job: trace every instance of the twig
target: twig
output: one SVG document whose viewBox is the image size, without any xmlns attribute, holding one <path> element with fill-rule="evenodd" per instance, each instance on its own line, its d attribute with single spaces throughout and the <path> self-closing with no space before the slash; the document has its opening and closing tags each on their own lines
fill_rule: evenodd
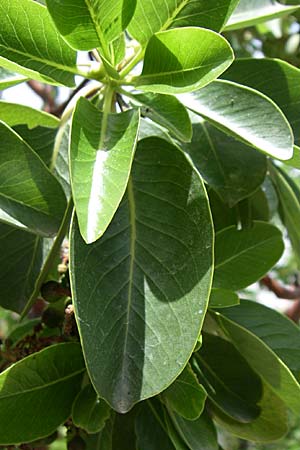
<svg viewBox="0 0 300 450">
<path fill-rule="evenodd" d="M 285 286 L 280 283 L 268 275 L 261 279 L 261 283 L 267 287 L 271 291 L 279 298 L 287 299 L 292 300 L 296 300 L 300 299 L 300 287 L 295 285 Z"/>
<path fill-rule="evenodd" d="M 84 86 L 88 84 L 90 80 L 88 79 L 84 79 L 71 93 L 68 99 L 53 110 L 52 113 L 53 114 L 58 117 L 60 117 L 66 107 L 72 99 Z"/>
<path fill-rule="evenodd" d="M 53 88 L 49 85 L 45 85 L 34 80 L 29 80 L 28 82 L 27 80 L 27 85 L 42 99 L 44 103 L 43 108 L 46 112 L 53 113 L 53 112 L 56 108 L 55 98 L 53 96 Z"/>
<path fill-rule="evenodd" d="M 265 285 L 271 291 L 279 298 L 291 300 L 295 300 L 292 306 L 285 311 L 285 315 L 295 322 L 298 323 L 300 319 L 300 287 L 295 285 L 285 286 L 280 283 L 268 275 L 261 279 L 261 284 Z"/>
</svg>

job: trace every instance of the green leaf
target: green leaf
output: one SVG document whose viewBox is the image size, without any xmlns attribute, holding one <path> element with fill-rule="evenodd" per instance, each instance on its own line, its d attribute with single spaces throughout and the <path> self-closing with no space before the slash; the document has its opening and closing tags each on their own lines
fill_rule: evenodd
<svg viewBox="0 0 300 450">
<path fill-rule="evenodd" d="M 283 221 L 287 229 L 294 253 L 296 257 L 299 266 L 300 263 L 300 231 L 299 227 L 300 213 L 300 201 L 293 189 L 291 182 L 289 182 L 288 176 L 283 174 L 276 166 L 270 164 L 269 168 L 270 170 L 271 178 L 276 188 L 282 211 Z"/>
<path fill-rule="evenodd" d="M 236 208 L 229 208 L 227 204 L 223 202 L 217 193 L 212 189 L 208 189 L 209 201 L 212 214 L 214 227 L 215 231 L 218 231 L 229 226 L 233 225 L 237 226 L 238 220 Z"/>
<path fill-rule="evenodd" d="M 51 114 L 31 108 L 30 107 L 14 103 L 10 103 L 5 101 L 0 101 L 0 114 L 1 120 L 11 127 L 21 124 L 27 124 L 29 129 L 39 126 L 41 126 L 53 128 L 57 128 L 59 125 L 59 119 Z"/>
<path fill-rule="evenodd" d="M 8 88 L 21 83 L 27 80 L 27 78 L 21 75 L 15 73 L 3 68 L 4 67 L 0 67 L 0 91 L 4 90 Z"/>
<path fill-rule="evenodd" d="M 162 394 L 163 401 L 167 404 L 169 408 L 181 416 L 188 420 L 195 420 L 200 416 L 204 408 L 207 395 L 205 390 L 199 383 L 190 365 L 188 364 L 176 380 Z"/>
<path fill-rule="evenodd" d="M 217 438 L 217 434 L 213 423 L 208 415 L 204 412 L 198 419 L 191 421 L 185 419 L 173 412 L 169 412 L 173 423 L 179 434 L 190 450 L 218 450 L 219 448 Z"/>
<path fill-rule="evenodd" d="M 60 185 L 41 160 L 34 152 L 11 128 L 0 122 L 0 139 L 1 143 L 0 152 L 0 208 L 14 219 L 20 222 L 31 231 L 44 236 L 54 235 L 58 230 L 66 208 L 66 200 L 64 194 Z"/>
<path fill-rule="evenodd" d="M 247 329 L 258 337 L 269 347 L 274 351 L 277 355 L 289 368 L 298 380 L 300 380 L 300 329 L 296 324 L 280 313 L 259 303 L 247 300 L 242 300 L 239 307 L 229 308 L 223 311 L 222 314 Z"/>
<path fill-rule="evenodd" d="M 75 220 L 72 226 L 71 239 L 71 259 L 70 263 L 72 290 L 82 343 L 91 379 L 99 395 L 104 398 L 119 412 L 127 412 L 136 402 L 154 395 L 168 387 L 183 370 L 195 346 L 207 306 L 211 282 L 213 232 L 207 198 L 201 179 L 180 150 L 165 141 L 155 138 L 148 138 L 139 142 L 132 170 L 132 174 L 127 191 L 109 227 L 103 237 L 94 244 L 88 245 L 82 240 Z"/>
<path fill-rule="evenodd" d="M 177 138 L 185 142 L 189 142 L 192 137 L 192 128 L 190 119 L 185 107 L 173 96 L 160 94 L 148 93 L 146 94 L 137 94 L 131 97 L 132 102 L 140 106 L 142 106 L 141 111 L 142 116 L 148 118 L 169 130 Z"/>
<path fill-rule="evenodd" d="M 195 113 L 200 115 L 217 127 L 226 133 L 241 140 L 274 158 L 284 160 L 291 158 L 293 151 L 293 136 L 291 128 L 287 120 L 281 111 L 275 103 L 267 97 L 258 91 L 226 80 L 217 80 L 197 92 L 181 95 L 179 97 L 183 104 Z"/>
<path fill-rule="evenodd" d="M 167 412 L 165 410 L 164 419 L 164 420 L 168 435 L 173 444 L 175 448 L 175 450 L 189 450 L 185 443 L 175 428 Z"/>
<path fill-rule="evenodd" d="M 192 114 L 193 130 L 193 135 L 191 143 L 183 145 L 183 149 L 189 154 L 204 180 L 216 191 L 225 203 L 232 207 L 241 200 L 251 195 L 263 183 L 266 173 L 267 168 L 266 157 L 250 147 L 221 132 L 209 123 L 202 120 L 199 116 Z"/>
<path fill-rule="evenodd" d="M 258 23 L 264 22 L 280 17 L 287 15 L 297 10 L 300 7 L 292 6 L 286 6 L 281 4 L 274 0 L 240 0 L 239 4 L 227 23 L 226 30 L 240 29 L 241 28 L 252 26 Z"/>
<path fill-rule="evenodd" d="M 38 126 L 30 130 L 27 125 L 18 125 L 13 128 L 16 133 L 33 149 L 47 166 L 50 167 L 54 144 L 57 130 L 52 128 Z"/>
<path fill-rule="evenodd" d="M 238 296 L 236 293 L 229 290 L 217 288 L 212 288 L 209 303 L 209 307 L 212 308 L 225 308 L 234 306 L 239 305 L 240 301 Z"/>
<path fill-rule="evenodd" d="M 286 161 L 284 161 L 285 164 L 292 167 L 299 169 L 300 169 L 300 147 L 299 147 L 295 145 L 293 150 L 293 154 L 292 158 Z"/>
<path fill-rule="evenodd" d="M 261 398 L 262 392 L 261 380 L 253 370 L 242 355 L 236 349 L 232 343 L 218 336 L 206 333 L 203 333 L 203 342 L 199 351 L 193 355 L 196 359 L 193 365 L 200 383 L 204 386 L 210 399 L 214 404 L 228 415 L 240 422 L 251 422 L 259 415 L 260 411 L 258 403 Z"/>
<path fill-rule="evenodd" d="M 33 290 L 36 279 L 39 273 L 42 262 L 42 245 L 41 238 L 0 222 L 0 245 L 1 249 L 0 260 L 0 303 L 2 307 L 20 313 L 25 305 Z"/>
<path fill-rule="evenodd" d="M 137 438 L 137 448 L 143 450 L 155 450 L 159 449 L 168 450 L 175 450 L 169 435 L 168 434 L 164 418 L 164 409 L 157 399 L 141 403 L 141 407 L 136 419 L 136 424 L 135 426 Z"/>
<path fill-rule="evenodd" d="M 46 0 L 47 7 L 59 31 L 69 45 L 74 48 L 80 50 L 91 50 L 98 47 L 102 48 L 104 52 L 104 56 L 109 59 L 109 49 L 108 44 L 119 36 L 123 30 L 127 27 L 135 10 L 136 0 L 115 0 L 108 2 L 105 0 Z"/>
<path fill-rule="evenodd" d="M 300 386 L 292 373 L 284 363 L 264 342 L 251 332 L 224 316 L 214 312 L 214 316 L 225 333 L 231 340 L 236 349 L 242 354 L 252 368 L 281 400 L 297 415 L 299 414 L 300 394 Z"/>
<path fill-rule="evenodd" d="M 233 290 L 238 290 L 246 287 L 255 282 L 271 269 L 281 256 L 284 250 L 284 246 L 280 230 L 271 224 L 255 221 L 251 228 L 239 230 L 234 226 L 229 227 L 220 231 L 216 234 L 215 257 L 214 287 Z"/>
<path fill-rule="evenodd" d="M 274 101 L 280 108 L 288 120 L 293 130 L 296 144 L 300 145 L 300 129 L 299 125 L 300 105 L 300 94 L 299 90 L 300 76 L 300 70 L 284 61 L 273 59 L 264 58 L 262 59 L 246 58 L 235 60 L 228 70 L 222 76 L 222 78 L 248 86 L 261 92 Z"/>
<path fill-rule="evenodd" d="M 71 195 L 71 191 L 69 169 L 69 152 L 70 130 L 70 124 L 67 122 L 64 126 L 60 127 L 56 136 L 51 160 L 51 168 L 53 168 L 53 172 L 56 177 L 59 181 L 66 195 L 67 199 L 69 199 Z"/>
<path fill-rule="evenodd" d="M 0 15 L 0 21 L 2 26 L 0 40 L 0 65 L 7 69 L 15 71 L 27 77 L 51 84 L 60 84 L 72 87 L 75 85 L 74 79 L 74 75 L 78 72 L 76 68 L 76 53 L 68 47 L 58 34 L 45 7 L 31 0 L 1 0 Z"/>
<path fill-rule="evenodd" d="M 143 68 L 141 76 L 135 78 L 135 85 L 141 90 L 169 94 L 174 94 L 192 91 L 200 88 L 208 84 L 224 72 L 233 61 L 233 52 L 227 41 L 220 35 L 210 30 L 193 27 L 173 29 L 157 33 L 151 38 L 146 48 Z"/>
<path fill-rule="evenodd" d="M 144 44 L 149 40 L 154 33 L 170 28 L 179 27 L 186 27 L 190 26 L 203 27 L 217 31 L 221 30 L 237 4 L 239 0 L 211 0 L 208 2 L 204 0 L 197 0 L 196 2 L 192 0 L 167 0 L 163 2 L 159 0 L 154 0 L 150 2 L 147 0 L 138 0 L 136 10 L 128 29 L 130 33 L 135 39 Z"/>
<path fill-rule="evenodd" d="M 53 345 L 27 357 L 6 369 L 0 376 L 0 420 L 1 424 L 0 435 L 0 445 L 19 444 L 39 439 L 50 434 L 69 417 L 73 401 L 80 387 L 83 372 L 85 368 L 80 346 L 74 343 L 62 343 L 64 344 Z"/>
<path fill-rule="evenodd" d="M 263 387 L 263 396 L 259 403 L 261 414 L 256 419 L 249 423 L 241 423 L 233 419 L 220 410 L 214 405 L 212 405 L 211 410 L 214 419 L 218 425 L 234 435 L 247 440 L 263 442 L 270 442 L 282 438 L 287 433 L 288 429 L 287 411 L 283 402 L 275 395 L 273 393 L 264 382 Z"/>
<path fill-rule="evenodd" d="M 72 416 L 73 422 L 76 426 L 81 428 L 90 433 L 96 433 L 100 431 L 104 428 L 106 420 L 110 417 L 111 410 L 105 401 L 101 399 L 99 399 L 96 393 L 91 384 L 88 384 L 80 391 L 75 400 L 72 407 Z"/>
<path fill-rule="evenodd" d="M 139 111 L 130 110 L 119 114 L 104 114 L 97 109 L 87 100 L 81 98 L 76 107 L 73 117 L 71 133 L 70 156 L 70 171 L 73 196 L 81 234 L 87 243 L 92 243 L 102 236 L 112 219 L 117 209 L 126 189 L 136 145 L 139 122 Z"/>
</svg>

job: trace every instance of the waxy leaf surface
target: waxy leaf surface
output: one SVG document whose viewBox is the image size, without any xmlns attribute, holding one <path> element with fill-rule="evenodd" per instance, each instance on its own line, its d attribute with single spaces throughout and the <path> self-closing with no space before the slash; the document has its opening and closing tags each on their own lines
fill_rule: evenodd
<svg viewBox="0 0 300 450">
<path fill-rule="evenodd" d="M 275 352 L 278 356 L 290 369 L 298 380 L 300 380 L 300 331 L 298 326 L 284 315 L 275 310 L 257 302 L 246 300 L 241 300 L 239 307 L 229 308 L 221 312 L 222 314 L 250 331 L 261 339 L 269 347 Z"/>
<path fill-rule="evenodd" d="M 109 57 L 108 44 L 119 36 L 127 26 L 134 12 L 135 8 L 136 0 L 112 0 L 108 2 L 107 0 L 46 0 L 47 7 L 57 27 L 61 34 L 71 47 L 80 50 L 91 50 L 98 47 L 102 48 L 106 57 Z"/>
<path fill-rule="evenodd" d="M 32 0 L 1 0 L 0 9 L 0 21 L 1 25 L 0 46 L 0 65 L 5 68 L 15 71 L 30 78 L 52 84 L 60 84 L 68 86 L 74 86 L 74 76 L 77 72 L 76 65 L 76 53 L 65 43 L 56 30 L 52 22 L 50 15 L 45 7 Z"/>
<path fill-rule="evenodd" d="M 35 233 L 46 236 L 52 236 L 58 231 L 66 206 L 66 200 L 61 186 L 34 151 L 10 128 L 2 122 L 0 122 L 0 139 L 1 143 L 0 152 L 0 207 L 10 216 Z"/>
<path fill-rule="evenodd" d="M 230 319 L 217 313 L 214 313 L 222 329 L 237 349 L 243 356 L 251 367 L 257 373 L 273 392 L 277 396 L 296 414 L 299 414 L 300 388 L 299 384 L 290 370 L 271 348 L 267 346 L 264 342 L 251 332 Z"/>
<path fill-rule="evenodd" d="M 208 2 L 205 0 L 167 0 L 163 2 L 159 0 L 138 0 L 135 13 L 129 27 L 129 31 L 135 39 L 144 44 L 149 40 L 154 33 L 171 28 L 194 26 L 197 27 L 203 27 L 217 31 L 221 30 L 238 2 L 238 0 L 211 0 Z"/>
<path fill-rule="evenodd" d="M 171 410 L 173 410 L 178 414 L 188 420 L 195 420 L 200 416 L 204 408 L 207 395 L 205 390 L 202 385 L 200 385 L 190 365 L 188 364 L 183 371 L 167 390 L 162 393 L 163 400 Z"/>
<path fill-rule="evenodd" d="M 57 128 L 59 125 L 59 119 L 51 114 L 34 109 L 30 107 L 18 104 L 6 102 L 7 101 L 0 101 L 0 114 L 1 120 L 11 127 L 18 125 L 25 124 L 31 129 L 38 126 L 42 126 L 52 128 Z"/>
<path fill-rule="evenodd" d="M 276 104 L 266 96 L 255 90 L 235 83 L 223 80 L 217 80 L 199 91 L 179 96 L 179 98 L 186 107 L 195 113 L 200 115 L 217 127 L 226 133 L 239 139 L 265 153 L 272 157 L 282 160 L 286 160 L 292 157 L 294 140 L 291 128 L 286 118 Z"/>
<path fill-rule="evenodd" d="M 268 223 L 254 221 L 253 225 L 249 228 L 239 230 L 234 226 L 223 229 L 216 234 L 215 253 L 215 262 L 214 287 L 235 290 L 242 289 L 255 282 L 274 266 L 281 256 L 284 248 L 282 235 L 279 229 Z"/>
<path fill-rule="evenodd" d="M 239 4 L 231 16 L 227 24 L 226 29 L 237 29 L 252 26 L 258 23 L 264 22 L 280 17 L 287 15 L 300 8 L 296 6 L 281 5 L 278 1 L 270 0 L 240 0 Z"/>
<path fill-rule="evenodd" d="M 73 196 L 81 233 L 84 239 L 88 243 L 94 242 L 104 233 L 112 219 L 125 192 L 129 176 L 136 145 L 139 121 L 139 112 L 130 110 L 123 113 L 104 115 L 89 102 L 81 97 L 76 107 L 73 117 L 71 134 L 70 157 L 70 171 Z"/>
<path fill-rule="evenodd" d="M 69 417 L 73 401 L 79 390 L 83 373 L 85 368 L 80 345 L 76 343 L 62 343 L 64 344 L 53 345 L 27 357 L 6 369 L 0 376 L 0 419 L 1 423 L 0 434 L 0 444 L 4 445 L 15 444 L 32 441 L 47 436 L 52 433 Z"/>
<path fill-rule="evenodd" d="M 243 199 L 251 195 L 263 183 L 267 169 L 266 157 L 254 149 L 220 131 L 208 122 L 196 115 L 192 113 L 193 131 L 192 142 L 183 145 L 183 149 L 189 154 L 204 180 L 215 190 L 225 203 L 231 207 Z"/>
<path fill-rule="evenodd" d="M 227 41 L 220 35 L 210 30 L 201 28 L 191 27 L 178 28 L 156 33 L 150 40 L 146 48 L 143 68 L 141 76 L 135 78 L 135 83 L 138 88 L 147 91 L 169 94 L 173 94 L 192 91 L 200 88 L 206 85 L 215 79 L 225 71 L 233 61 L 233 52 Z"/>
<path fill-rule="evenodd" d="M 167 388 L 183 370 L 195 346 L 207 306 L 212 274 L 212 246 L 213 234 L 207 197 L 201 179 L 182 152 L 167 142 L 156 138 L 148 138 L 141 141 L 138 146 L 127 191 L 106 233 L 95 243 L 86 245 L 81 237 L 75 219 L 72 226 L 71 239 L 71 275 L 73 296 L 82 343 L 91 380 L 98 393 L 102 397 L 119 412 L 126 412 L 136 403 Z"/>
<path fill-rule="evenodd" d="M 2 307 L 20 313 L 27 302 L 34 288 L 35 281 L 39 273 L 40 268 L 42 264 L 42 245 L 41 238 L 22 230 L 19 230 L 12 226 L 0 222 L 0 246 L 1 250 L 0 259 L 0 303 Z M 0 213 L 1 220 L 3 220 L 2 214 Z"/>
</svg>

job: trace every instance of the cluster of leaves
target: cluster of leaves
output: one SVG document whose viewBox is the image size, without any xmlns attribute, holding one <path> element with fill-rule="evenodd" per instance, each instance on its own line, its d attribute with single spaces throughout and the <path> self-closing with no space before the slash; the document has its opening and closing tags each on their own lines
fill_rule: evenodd
<svg viewBox="0 0 300 450">
<path fill-rule="evenodd" d="M 50 302 L 41 319 L 25 321 L 12 332 L 2 349 L 0 384 L 0 446 L 30 444 L 29 449 L 48 443 L 58 427 L 71 417 L 70 429 L 75 431 L 68 448 L 163 450 L 220 450 L 216 426 L 244 439 L 266 442 L 278 439 L 286 433 L 288 409 L 298 414 L 300 402 L 300 330 L 288 319 L 261 304 L 239 299 L 237 292 L 257 281 L 275 265 L 285 248 L 281 232 L 273 223 L 277 213 L 286 229 L 296 256 L 300 260 L 300 192 L 282 167 L 300 168 L 300 70 L 283 61 L 272 59 L 236 59 L 228 41 L 220 34 L 292 13 L 300 8 L 298 0 L 287 6 L 271 0 L 181 0 L 46 0 L 46 6 L 33 0 L 2 0 L 0 7 L 0 89 L 30 80 L 76 89 L 60 118 L 22 105 L 0 101 L 0 237 L 1 246 L 0 305 L 19 314 L 24 319 L 40 295 Z M 70 242 L 70 262 L 60 278 L 53 271 L 68 229 Z M 78 51 L 90 52 L 90 63 L 76 64 Z M 78 330 L 63 317 L 74 308 Z M 81 85 L 75 86 L 75 75 L 85 78 Z"/>
</svg>

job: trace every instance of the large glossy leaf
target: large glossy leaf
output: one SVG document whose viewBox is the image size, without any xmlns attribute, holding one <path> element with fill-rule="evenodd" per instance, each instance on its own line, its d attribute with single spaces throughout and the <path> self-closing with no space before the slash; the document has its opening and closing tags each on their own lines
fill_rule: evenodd
<svg viewBox="0 0 300 450">
<path fill-rule="evenodd" d="M 23 76 L 15 73 L 3 68 L 4 67 L 0 67 L 0 91 L 23 82 L 26 81 L 26 77 Z"/>
<path fill-rule="evenodd" d="M 111 221 L 125 192 L 129 176 L 136 145 L 139 122 L 139 111 L 129 110 L 123 113 L 107 115 L 101 112 L 85 99 L 81 98 L 76 107 L 73 117 L 71 134 L 70 155 L 70 171 L 73 196 L 81 234 L 87 243 L 94 242 L 103 234 Z"/>
<path fill-rule="evenodd" d="M 247 86 L 248 86 L 261 92 L 273 100 L 281 109 L 287 118 L 293 130 L 296 144 L 300 144 L 300 129 L 299 125 L 300 119 L 300 94 L 299 90 L 300 76 L 300 70 L 284 61 L 264 58 L 262 59 L 237 59 L 221 77 Z"/>
<path fill-rule="evenodd" d="M 0 434 L 0 445 L 18 444 L 35 440 L 49 435 L 69 417 L 73 401 L 79 390 L 84 368 L 84 362 L 79 344 L 73 343 L 66 343 L 51 346 L 37 353 L 33 354 L 11 366 L 0 375 L 0 419 L 1 423 Z"/>
<path fill-rule="evenodd" d="M 248 363 L 269 387 L 295 414 L 299 414 L 300 394 L 300 386 L 290 370 L 278 356 L 260 339 L 253 333 L 224 316 L 214 312 L 214 317 L 216 318 L 222 329 L 231 340 L 234 345 L 247 361 Z"/>
<path fill-rule="evenodd" d="M 106 233 L 95 244 L 87 245 L 82 240 L 75 220 L 72 226 L 71 241 L 71 274 L 73 295 L 82 343 L 91 379 L 100 396 L 105 398 L 117 411 L 126 412 L 138 401 L 154 395 L 168 387 L 184 368 L 195 346 L 206 310 L 211 281 L 212 251 L 212 227 L 206 194 L 199 176 L 180 150 L 165 141 L 155 138 L 147 138 L 139 143 L 127 191 Z"/>
<path fill-rule="evenodd" d="M 141 113 L 143 117 L 147 117 L 168 129 L 175 137 L 185 142 L 190 142 L 192 135 L 192 128 L 190 119 L 186 109 L 174 96 L 150 93 L 144 94 L 137 94 L 132 97 L 133 102 L 141 107 Z"/>
<path fill-rule="evenodd" d="M 269 20 L 289 14 L 299 8 L 299 6 L 287 6 L 281 4 L 275 0 L 240 0 L 239 4 L 227 23 L 226 29 L 237 29 L 246 27 L 254 25 L 261 22 L 265 22 Z"/>
<path fill-rule="evenodd" d="M 1 120 L 7 124 L 12 127 L 18 125 L 22 124 L 26 124 L 30 129 L 39 126 L 41 126 L 53 128 L 57 128 L 59 125 L 59 119 L 53 115 L 22 105 L 14 103 L 10 103 L 5 101 L 0 101 L 0 114 Z"/>
<path fill-rule="evenodd" d="M 145 450 L 156 450 L 159 448 L 166 450 L 175 450 L 169 435 L 168 435 L 164 417 L 164 411 L 162 406 L 157 399 L 142 403 L 139 414 L 137 415 L 135 428 L 137 437 L 137 448 Z"/>
<path fill-rule="evenodd" d="M 226 80 L 217 80 L 199 91 L 179 96 L 179 99 L 184 103 L 187 108 L 200 115 L 228 134 L 239 139 L 265 153 L 275 158 L 283 160 L 291 158 L 293 154 L 293 136 L 291 128 L 287 120 L 281 111 L 273 101 L 258 91 Z"/>
<path fill-rule="evenodd" d="M 119 36 L 122 31 L 126 28 L 134 12 L 135 8 L 136 0 L 115 0 L 108 2 L 105 0 L 46 0 L 47 7 L 59 31 L 66 41 L 74 48 L 80 50 L 91 50 L 97 47 L 101 47 L 104 51 L 104 55 L 109 58 L 109 49 L 108 44 Z"/>
<path fill-rule="evenodd" d="M 225 134 L 217 129 L 208 122 L 204 121 L 199 116 L 192 114 L 193 128 L 192 142 L 183 146 L 184 150 L 189 154 L 200 173 L 209 186 L 216 190 L 220 197 L 231 207 L 243 199 L 249 196 L 263 183 L 266 173 L 267 167 L 266 158 L 261 153 Z"/>
<path fill-rule="evenodd" d="M 68 86 L 74 86 L 74 76 L 77 72 L 76 65 L 76 53 L 68 47 L 56 31 L 49 14 L 45 7 L 31 0 L 1 0 L 0 11 L 1 32 L 0 41 L 0 65 L 5 68 L 15 71 L 27 77 L 53 84 L 62 84 Z"/>
<path fill-rule="evenodd" d="M 35 281 L 39 273 L 42 262 L 42 245 L 41 238 L 0 222 L 0 246 L 1 250 L 0 259 L 0 303 L 2 307 L 20 313 L 27 302 L 33 290 Z"/>
<path fill-rule="evenodd" d="M 263 396 L 258 406 L 261 408 L 261 414 L 256 419 L 249 423 L 241 423 L 234 420 L 216 407 L 215 405 L 212 405 L 211 411 L 214 420 L 223 428 L 233 434 L 247 440 L 265 442 L 273 441 L 281 438 L 288 432 L 288 425 L 287 410 L 283 402 L 275 395 L 273 393 L 264 382 L 263 387 Z"/>
<path fill-rule="evenodd" d="M 269 347 L 275 352 L 278 356 L 290 369 L 298 380 L 300 379 L 300 329 L 296 324 L 280 313 L 257 302 L 246 300 L 242 300 L 239 307 L 229 308 L 223 311 L 222 314 L 250 331 L 261 339 Z"/>
<path fill-rule="evenodd" d="M 70 124 L 66 123 L 62 128 L 61 126 L 56 136 L 51 163 L 53 170 L 53 172 L 60 183 L 64 191 L 67 198 L 69 199 L 71 195 L 70 175 L 69 170 L 69 152 L 70 130 Z"/>
<path fill-rule="evenodd" d="M 215 336 L 207 333 L 203 333 L 203 340 L 201 348 L 195 355 L 195 369 L 199 380 L 204 386 L 207 391 L 208 396 L 214 404 L 228 415 L 240 422 L 252 422 L 260 413 L 260 409 L 258 403 L 262 395 L 262 388 L 260 379 L 240 353 L 235 348 L 232 343 L 218 336 Z"/>
<path fill-rule="evenodd" d="M 299 265 L 300 263 L 300 231 L 299 227 L 300 213 L 300 198 L 297 198 L 297 196 L 288 177 L 283 175 L 281 171 L 273 165 L 270 165 L 270 172 L 272 180 L 276 188 L 281 207 L 282 213 L 282 218 L 286 227 L 292 246 L 294 252 Z"/>
<path fill-rule="evenodd" d="M 216 287 L 233 290 L 238 290 L 246 287 L 256 281 L 272 268 L 282 255 L 284 247 L 280 230 L 268 223 L 255 221 L 252 227 L 240 230 L 233 226 L 223 229 L 216 234 L 215 257 L 214 287 Z"/>
<path fill-rule="evenodd" d="M 28 145 L 10 128 L 0 121 L 0 139 L 1 143 L 0 152 L 0 207 L 8 214 L 35 233 L 42 235 L 53 235 L 58 231 L 66 206 L 66 200 L 61 187 L 42 161 Z"/>
<path fill-rule="evenodd" d="M 129 30 L 133 37 L 144 45 L 151 37 L 156 32 L 170 28 L 179 27 L 186 27 L 190 26 L 203 27 L 217 31 L 221 29 L 237 4 L 239 0 L 211 0 L 208 2 L 204 0 L 197 0 L 196 2 L 192 0 L 169 0 L 162 2 L 159 0 L 148 1 L 150 0 L 138 0 L 136 10 L 132 21 L 129 26 Z"/>
<path fill-rule="evenodd" d="M 195 420 L 200 416 L 204 408 L 207 395 L 205 389 L 199 383 L 190 365 L 188 364 L 183 371 L 167 390 L 162 393 L 162 398 L 169 408 L 188 420 Z"/>
<path fill-rule="evenodd" d="M 225 289 L 216 288 L 212 288 L 209 303 L 209 307 L 212 308 L 225 308 L 234 306 L 239 305 L 240 301 L 239 298 L 236 293 Z"/>
<path fill-rule="evenodd" d="M 207 414 L 208 413 L 203 413 L 198 419 L 191 421 L 183 418 L 174 412 L 170 412 L 170 416 L 175 427 L 177 431 L 190 450 L 218 450 L 219 448 L 216 430 L 211 419 Z"/>
<path fill-rule="evenodd" d="M 96 433 L 100 431 L 104 428 L 106 420 L 110 417 L 111 410 L 105 401 L 101 399 L 99 399 L 95 391 L 92 386 L 88 384 L 80 391 L 75 400 L 72 407 L 72 416 L 73 422 L 76 426 L 81 428 L 90 433 Z"/>
<path fill-rule="evenodd" d="M 227 41 L 220 35 L 210 30 L 201 28 L 191 27 L 173 29 L 157 33 L 150 39 L 146 48 L 143 68 L 141 76 L 135 78 L 135 83 L 138 88 L 146 91 L 173 94 L 192 91 L 200 88 L 208 84 L 226 70 L 233 60 L 233 52 Z"/>
<path fill-rule="evenodd" d="M 13 127 L 14 131 L 33 149 L 47 166 L 50 167 L 54 144 L 56 136 L 57 130 L 52 128 L 46 127 L 42 127 L 38 126 L 30 130 L 27 125 L 18 125 Z"/>
</svg>

